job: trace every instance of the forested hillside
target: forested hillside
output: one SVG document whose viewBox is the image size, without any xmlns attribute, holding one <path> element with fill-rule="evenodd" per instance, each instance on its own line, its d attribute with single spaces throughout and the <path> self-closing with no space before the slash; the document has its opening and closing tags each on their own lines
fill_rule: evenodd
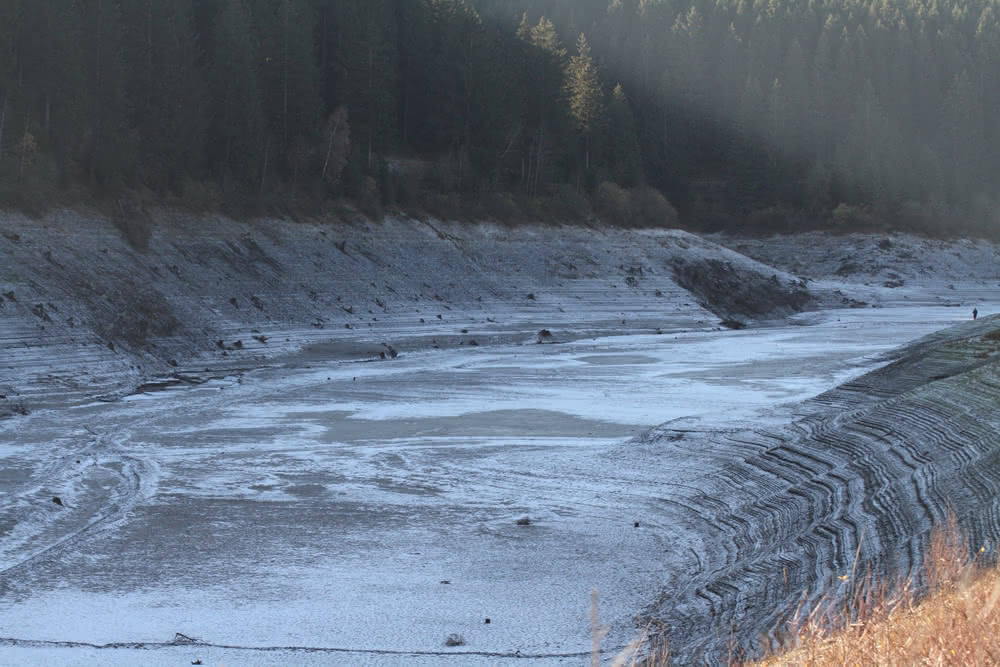
<svg viewBox="0 0 1000 667">
<path fill-rule="evenodd" d="M 532 202 L 555 201 L 567 216 L 586 208 L 587 196 L 610 219 L 621 215 L 630 188 L 634 206 L 659 204 L 646 185 L 663 192 L 693 225 L 784 228 L 808 219 L 855 225 L 877 217 L 906 227 L 962 217 L 987 230 L 1000 178 L 1000 130 L 992 119 L 1000 106 L 1000 7 L 992 0 L 271 0 L 0 0 L 0 202 L 18 204 L 74 192 L 107 197 L 125 192 L 193 200 L 321 201 L 345 197 L 375 212 L 386 206 L 416 207 L 443 202 L 477 202 L 496 215 L 532 210 Z"/>
</svg>

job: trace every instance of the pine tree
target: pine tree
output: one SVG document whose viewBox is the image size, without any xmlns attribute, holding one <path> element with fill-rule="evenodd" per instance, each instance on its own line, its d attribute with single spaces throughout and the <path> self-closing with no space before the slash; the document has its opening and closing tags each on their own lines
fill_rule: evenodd
<svg viewBox="0 0 1000 667">
<path fill-rule="evenodd" d="M 185 180 L 202 177 L 208 120 L 208 96 L 199 63 L 202 54 L 197 44 L 191 0 L 136 0 L 121 4 L 125 35 L 126 89 L 131 109 L 130 125 L 137 131 L 141 179 L 153 189 L 182 191 Z"/>
<path fill-rule="evenodd" d="M 263 162 L 265 150 L 264 121 L 257 71 L 258 54 L 254 43 L 249 13 L 241 0 L 225 0 L 216 24 L 215 46 L 209 78 L 212 85 L 214 114 L 211 130 L 212 143 L 210 153 L 213 167 L 224 186 L 232 179 L 246 187 L 263 178 Z"/>
<path fill-rule="evenodd" d="M 277 165 L 284 159 L 286 173 L 298 171 L 304 161 L 308 159 L 308 146 L 312 144 L 316 136 L 320 111 L 319 72 L 313 47 L 316 22 L 311 8 L 305 0 L 254 0 L 253 20 L 259 44 L 256 61 L 266 132 L 265 146 L 270 147 L 266 152 L 278 158 L 270 160 Z"/>
<path fill-rule="evenodd" d="M 427 137 L 421 126 L 433 110 L 433 102 L 427 94 L 434 73 L 430 64 L 430 55 L 432 51 L 432 11 L 428 0 L 412 0 L 395 4 L 395 23 L 400 26 L 398 43 L 399 73 L 398 81 L 399 129 L 401 143 L 408 148 L 418 148 Z"/>
<path fill-rule="evenodd" d="M 78 111 L 84 107 L 85 84 L 81 64 L 80 18 L 73 0 L 49 0 L 45 2 L 22 2 L 19 14 L 17 64 L 25 122 L 38 127 L 38 134 L 32 133 L 38 141 L 39 150 L 54 156 L 65 169 L 78 150 L 84 121 Z"/>
<path fill-rule="evenodd" d="M 533 91 L 533 102 L 526 105 L 524 112 L 524 125 L 530 130 L 525 136 L 522 182 L 529 195 L 537 194 L 552 170 L 558 139 L 567 119 L 561 97 L 563 87 L 565 51 L 562 47 L 554 24 L 543 15 L 536 25 L 530 25 L 524 13 L 517 35 L 525 46 L 520 75 L 528 90 Z"/>
<path fill-rule="evenodd" d="M 767 157 L 762 148 L 765 144 L 761 141 L 766 118 L 766 103 L 765 96 L 757 79 L 752 74 L 747 76 L 738 113 L 737 127 L 727 154 L 729 198 L 739 211 L 745 214 L 764 206 L 768 200 L 765 163 Z"/>
<path fill-rule="evenodd" d="M 376 155 L 385 151 L 395 139 L 397 103 L 396 94 L 398 78 L 398 28 L 392 0 L 346 0 L 343 12 L 343 49 L 339 56 L 340 80 L 342 84 L 337 94 L 338 103 L 346 104 L 351 114 L 355 146 L 362 151 L 361 163 L 370 169 L 374 169 Z"/>
<path fill-rule="evenodd" d="M 812 134 L 808 130 L 811 117 L 811 93 L 809 81 L 809 62 L 798 38 L 794 37 L 786 53 L 780 76 L 785 106 L 785 126 L 782 130 L 778 148 L 786 159 L 812 155 L 815 151 Z"/>
<path fill-rule="evenodd" d="M 340 104 L 329 117 L 324 132 L 326 143 L 326 147 L 323 165 L 320 178 L 331 188 L 338 186 L 342 174 L 350 156 L 350 129 L 348 119 L 348 111 L 346 106 Z"/>
<path fill-rule="evenodd" d="M 567 71 L 565 87 L 570 114 L 574 122 L 576 131 L 582 136 L 584 143 L 584 169 L 590 171 L 590 148 L 592 137 L 599 128 L 604 119 L 605 110 L 602 91 L 596 66 L 593 60 L 590 48 L 585 35 L 581 33 L 577 42 L 578 55 L 571 58 Z"/>
<path fill-rule="evenodd" d="M 126 73 L 123 57 L 123 42 L 124 30 L 119 4 L 113 0 L 86 0 L 81 6 L 84 31 L 95 39 L 83 41 L 83 55 L 87 92 L 85 143 L 83 149 L 82 164 L 92 186 L 99 186 L 113 191 L 130 179 L 135 167 L 135 148 L 130 140 L 131 136 L 128 119 L 128 100 L 126 94 Z"/>
<path fill-rule="evenodd" d="M 942 108 L 942 153 L 946 158 L 946 164 L 952 176 L 950 187 L 951 192 L 958 201 L 967 201 L 983 187 L 985 128 L 978 87 L 967 70 L 963 68 L 953 79 Z"/>
<path fill-rule="evenodd" d="M 13 115 L 13 109 L 17 102 L 16 88 L 17 38 L 19 32 L 20 0 L 0 0 L 0 166 L 5 154 L 5 137 L 9 136 L 10 120 Z"/>
<path fill-rule="evenodd" d="M 480 55 L 483 49 L 484 36 L 481 18 L 464 0 L 431 0 L 432 22 L 430 65 L 435 75 L 430 91 L 435 105 L 428 124 L 439 150 L 449 155 L 455 167 L 453 175 L 455 188 L 461 190 L 469 183 L 467 177 L 471 156 L 477 103 L 484 93 L 481 85 L 486 64 L 481 61 Z"/>
<path fill-rule="evenodd" d="M 636 186 L 641 179 L 642 157 L 637 135 L 634 116 L 628 99 L 620 82 L 614 88 L 608 108 L 608 150 L 610 157 L 609 162 L 613 179 L 618 183 L 627 187 Z"/>
</svg>

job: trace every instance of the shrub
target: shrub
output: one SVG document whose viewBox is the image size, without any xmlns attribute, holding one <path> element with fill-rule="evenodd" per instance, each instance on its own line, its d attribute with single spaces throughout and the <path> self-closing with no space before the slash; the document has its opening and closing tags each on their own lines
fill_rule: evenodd
<svg viewBox="0 0 1000 667">
<path fill-rule="evenodd" d="M 803 229 L 806 225 L 802 214 L 785 205 L 778 205 L 752 211 L 747 217 L 747 223 L 750 228 L 755 231 L 776 233 L 781 232 L 789 232 Z"/>
<path fill-rule="evenodd" d="M 604 181 L 598 187 L 594 196 L 596 209 L 605 222 L 625 226 L 631 224 L 633 219 L 632 198 L 630 194 L 615 183 Z"/>
<path fill-rule="evenodd" d="M 868 207 L 851 205 L 842 202 L 833 211 L 831 217 L 831 223 L 835 230 L 847 231 L 852 230 L 873 230 L 881 227 L 881 221 Z"/>
<path fill-rule="evenodd" d="M 520 218 L 522 214 L 511 193 L 507 192 L 500 192 L 487 195 L 486 206 L 489 216 L 499 221 L 508 223 Z"/>
<path fill-rule="evenodd" d="M 906 231 L 923 234 L 933 233 L 936 228 L 939 233 L 943 227 L 939 222 L 948 217 L 937 205 L 911 200 L 902 203 L 896 212 L 896 221 L 899 227 Z"/>
<path fill-rule="evenodd" d="M 654 188 L 646 186 L 635 187 L 631 192 L 631 209 L 633 224 L 648 227 L 665 227 L 672 228 L 678 226 L 679 218 L 676 209 L 666 198 L 663 194 Z"/>
<path fill-rule="evenodd" d="M 579 189 L 567 184 L 561 184 L 556 188 L 555 197 L 560 213 L 559 217 L 562 219 L 571 218 L 575 220 L 584 220 L 589 219 L 592 215 L 592 210 L 589 202 L 586 196 Z"/>
</svg>

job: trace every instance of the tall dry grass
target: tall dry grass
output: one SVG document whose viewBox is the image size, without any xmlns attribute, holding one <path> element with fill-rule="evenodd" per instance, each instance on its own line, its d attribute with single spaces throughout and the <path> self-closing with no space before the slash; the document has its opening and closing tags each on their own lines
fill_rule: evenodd
<svg viewBox="0 0 1000 667">
<path fill-rule="evenodd" d="M 983 564 L 984 548 L 977 558 L 968 558 L 967 539 L 951 518 L 932 533 L 925 563 L 926 594 L 917 601 L 910 586 L 905 584 L 892 591 L 869 575 L 852 572 L 859 582 L 847 603 L 822 603 L 799 616 L 802 620 L 778 654 L 751 664 L 760 667 L 838 667 L 847 666 L 908 667 L 916 665 L 937 666 L 979 666 L 1000 665 L 1000 566 Z M 665 667 L 671 663 L 666 648 L 649 647 L 644 638 L 616 659 L 615 665 L 640 665 L 644 667 Z"/>
<path fill-rule="evenodd" d="M 882 667 L 908 667 L 913 665 L 984 666 L 1000 664 L 1000 567 L 984 565 L 979 559 L 969 559 L 966 538 L 952 518 L 932 533 L 925 564 L 927 594 L 916 601 L 909 586 L 887 595 L 884 587 L 869 588 L 838 616 L 813 615 L 799 628 L 796 648 L 754 664 L 764 667 L 868 665 Z"/>
</svg>

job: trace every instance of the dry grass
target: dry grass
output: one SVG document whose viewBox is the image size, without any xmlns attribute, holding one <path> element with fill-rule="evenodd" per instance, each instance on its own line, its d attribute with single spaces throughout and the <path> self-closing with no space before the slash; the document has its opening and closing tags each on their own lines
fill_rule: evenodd
<svg viewBox="0 0 1000 667">
<path fill-rule="evenodd" d="M 881 619 L 853 624 L 838 633 L 831 634 L 818 627 L 805 626 L 800 636 L 803 642 L 797 649 L 758 663 L 766 667 L 848 665 L 906 666 L 915 665 L 1000 665 L 1000 607 L 996 604 L 1000 596 L 1000 572 L 995 568 L 975 576 L 970 569 L 967 579 L 957 582 L 955 586 L 931 595 L 918 605 L 901 605 Z"/>
<path fill-rule="evenodd" d="M 966 540 L 952 519 L 933 533 L 927 556 L 926 580 L 929 593 L 918 602 L 914 601 L 910 587 L 905 585 L 890 594 L 884 586 L 863 583 L 849 605 L 821 604 L 806 615 L 803 623 L 787 642 L 784 652 L 752 664 L 761 667 L 893 666 L 975 666 L 1000 665 L 1000 566 L 987 567 L 966 557 Z M 635 652 L 641 648 L 635 646 L 629 663 L 653 667 L 664 667 L 671 663 L 665 651 L 636 660 Z"/>
<path fill-rule="evenodd" d="M 927 556 L 926 577 L 929 593 L 918 603 L 914 601 L 908 585 L 888 596 L 884 587 L 866 587 L 851 605 L 836 614 L 811 614 L 798 632 L 796 648 L 758 663 L 764 667 L 850 665 L 907 666 L 916 665 L 998 665 L 1000 659 L 1000 567 L 985 567 L 967 557 L 967 540 L 952 518 L 933 532 Z"/>
</svg>

